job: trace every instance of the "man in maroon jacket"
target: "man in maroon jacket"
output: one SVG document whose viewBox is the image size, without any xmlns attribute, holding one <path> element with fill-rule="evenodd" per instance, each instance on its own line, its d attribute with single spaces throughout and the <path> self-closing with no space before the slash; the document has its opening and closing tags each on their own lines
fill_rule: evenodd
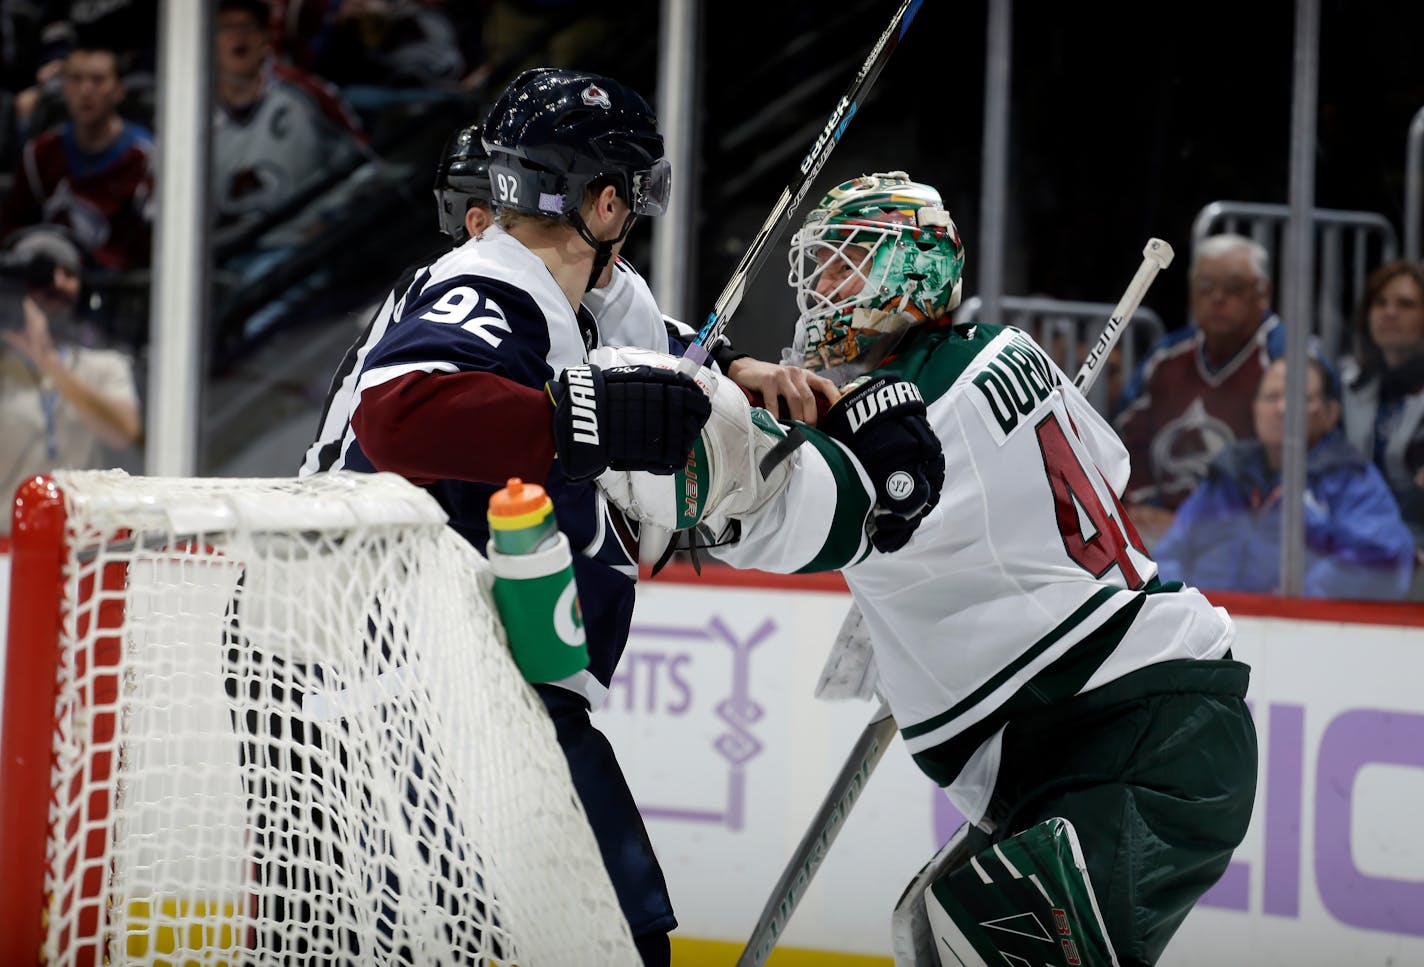
<svg viewBox="0 0 1424 967">
<path fill-rule="evenodd" d="M 120 116 L 117 110 L 125 95 L 116 51 L 95 46 L 79 46 L 67 56 L 63 70 L 63 92 L 70 120 L 30 139 L 24 146 L 15 171 L 13 185 L 0 212 L 5 235 L 34 224 L 47 223 L 65 227 L 96 266 L 121 271 L 149 265 L 154 201 L 153 138 L 148 130 Z"/>
</svg>

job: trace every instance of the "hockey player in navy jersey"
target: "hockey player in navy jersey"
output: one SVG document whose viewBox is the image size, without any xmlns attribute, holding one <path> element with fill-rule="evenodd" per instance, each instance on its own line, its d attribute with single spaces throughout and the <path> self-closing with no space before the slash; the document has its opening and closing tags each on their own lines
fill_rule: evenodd
<svg viewBox="0 0 1424 967">
<path fill-rule="evenodd" d="M 1250 669 L 1231 659 L 1233 622 L 1194 589 L 1162 582 L 1120 504 L 1130 467 L 1123 443 L 1043 350 L 1014 327 L 954 323 L 964 256 L 960 237 L 936 190 L 894 172 L 854 178 L 832 190 L 808 215 L 792 242 L 792 275 L 801 308 L 790 359 L 835 377 L 847 391 L 818 425 L 832 437 L 880 439 L 879 415 L 909 398 L 892 373 L 918 390 L 945 457 L 945 484 L 937 505 L 891 554 L 866 538 L 860 513 L 845 513 L 846 493 L 815 468 L 820 447 L 801 446 L 784 460 L 780 487 L 754 500 L 713 473 L 699 521 L 714 537 L 712 554 L 736 566 L 791 573 L 840 564 L 862 618 L 879 684 L 910 754 L 971 822 L 922 869 L 896 913 L 898 963 L 1153 964 L 1194 903 L 1222 874 L 1252 815 L 1257 763 L 1256 736 L 1244 699 Z M 665 479 L 629 472 L 605 484 L 619 503 L 662 523 L 682 513 Z M 1045 932 L 985 931 L 979 924 L 1011 917 L 1036 918 Z M 716 409 L 703 438 L 730 424 Z"/>
<path fill-rule="evenodd" d="M 680 355 L 695 333 L 689 326 L 663 315 L 645 281 L 627 260 L 620 256 L 612 260 L 592 290 L 585 293 L 582 306 L 592 316 L 600 345 L 656 347 Z M 482 145 L 482 121 L 460 126 L 452 133 L 438 163 L 433 186 L 439 228 L 457 247 L 486 232 L 498 233 L 491 196 L 488 154 Z M 407 267 L 349 350 L 333 375 L 318 423 L 317 437 L 304 456 L 301 473 L 313 473 L 342 465 L 342 453 L 354 440 L 350 423 L 360 362 L 390 324 L 392 312 L 425 265 Z M 818 416 L 818 396 L 824 401 L 839 392 L 831 381 L 802 367 L 769 363 L 736 350 L 728 338 L 721 339 L 711 353 L 719 371 L 727 374 L 755 402 L 789 419 L 815 424 Z"/>
<path fill-rule="evenodd" d="M 651 110 L 638 94 L 609 79 L 560 70 L 522 74 L 497 101 L 484 128 L 491 176 L 503 183 L 504 231 L 486 233 L 421 269 L 407 288 L 393 293 L 383 326 L 363 352 L 350 403 L 350 435 L 329 466 L 336 468 L 393 471 L 427 487 L 449 514 L 450 524 L 482 552 L 487 542 L 487 498 L 511 477 L 543 482 L 554 501 L 556 518 L 577 553 L 574 564 L 590 651 L 590 668 L 556 685 L 539 685 L 637 943 L 646 963 L 668 963 L 667 933 L 676 924 L 660 868 L 611 749 L 587 719 L 588 708 L 600 703 L 627 638 L 638 559 L 636 528 L 608 506 L 590 480 L 612 465 L 669 474 L 683 462 L 710 409 L 707 398 L 691 378 L 647 367 L 624 367 L 616 374 L 585 364 L 587 349 L 597 341 L 597 325 L 581 304 L 638 217 L 661 214 L 667 198 L 668 170 Z M 596 435 L 577 432 L 581 420 L 594 421 Z"/>
<path fill-rule="evenodd" d="M 343 365 L 302 472 L 338 469 L 395 471 L 425 486 L 445 508 L 453 526 L 483 552 L 487 539 L 487 498 L 511 476 L 542 482 L 554 500 L 557 521 L 576 551 L 574 565 L 591 659 L 589 669 L 555 684 L 538 685 L 640 952 L 648 965 L 669 962 L 668 933 L 676 924 L 660 868 L 612 749 L 588 717 L 602 703 L 629 633 L 637 571 L 639 526 L 611 504 L 596 481 L 636 471 L 667 483 L 683 478 L 712 406 L 703 386 L 749 410 L 746 395 L 729 379 L 704 371 L 697 383 L 662 366 L 608 357 L 614 346 L 665 352 L 675 346 L 643 280 L 613 260 L 637 217 L 659 215 L 666 203 L 669 173 L 651 110 L 639 95 L 611 79 L 572 71 L 542 69 L 521 74 L 495 104 L 482 131 L 487 160 L 456 143 L 436 186 L 443 224 L 456 240 L 482 224 L 479 193 L 489 184 L 500 221 L 400 282 Z M 863 521 L 877 498 L 848 447 L 825 443 Z M 917 510 L 934 499 L 938 482 L 921 470 Z M 911 467 L 938 460 L 938 448 L 905 455 Z M 597 442 L 580 440 L 579 420 L 597 420 Z M 586 303 L 599 282 L 606 280 L 597 318 Z M 787 374 L 808 397 L 818 382 Z M 911 409 L 899 421 L 919 421 L 924 439 L 929 429 Z"/>
</svg>

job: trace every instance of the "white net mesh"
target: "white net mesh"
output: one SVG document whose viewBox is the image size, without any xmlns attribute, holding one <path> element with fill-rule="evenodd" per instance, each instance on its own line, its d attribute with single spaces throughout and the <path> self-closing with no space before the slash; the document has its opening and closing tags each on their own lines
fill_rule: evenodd
<svg viewBox="0 0 1424 967">
<path fill-rule="evenodd" d="M 222 964 L 462 964 L 581 965 L 638 963 L 630 937 L 543 708 L 510 659 L 489 602 L 485 560 L 447 527 L 437 506 L 420 490 L 386 475 L 335 475 L 293 480 L 157 479 L 89 472 L 55 474 L 65 494 L 68 523 L 48 866 L 46 956 L 53 963 Z"/>
</svg>

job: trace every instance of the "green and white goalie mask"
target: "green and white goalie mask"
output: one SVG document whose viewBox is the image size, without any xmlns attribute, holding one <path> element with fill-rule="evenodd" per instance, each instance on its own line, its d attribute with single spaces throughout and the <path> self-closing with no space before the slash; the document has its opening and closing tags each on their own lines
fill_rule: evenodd
<svg viewBox="0 0 1424 967">
<path fill-rule="evenodd" d="M 907 328 L 939 319 L 959 304 L 964 253 L 957 229 L 935 188 L 909 180 L 904 171 L 864 175 L 833 188 L 808 215 L 791 240 L 789 284 L 797 291 L 799 315 L 791 348 L 784 350 L 782 362 L 821 372 L 839 385 L 874 368 L 890 354 Z"/>
</svg>

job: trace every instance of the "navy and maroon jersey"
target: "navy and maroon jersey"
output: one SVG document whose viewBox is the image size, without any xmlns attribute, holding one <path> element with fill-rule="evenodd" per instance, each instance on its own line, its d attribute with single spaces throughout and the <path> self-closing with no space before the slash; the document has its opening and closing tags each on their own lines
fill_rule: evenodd
<svg viewBox="0 0 1424 967">
<path fill-rule="evenodd" d="M 1262 322 L 1255 335 L 1224 365 L 1214 371 L 1206 364 L 1200 332 L 1192 326 L 1167 335 L 1143 362 L 1125 394 L 1114 424 L 1130 455 L 1131 473 L 1123 500 L 1129 503 L 1143 503 L 1175 510 L 1205 474 L 1212 458 L 1236 440 L 1253 438 L 1252 404 L 1261 376 L 1270 362 L 1284 353 L 1285 327 L 1274 313 Z"/>
<path fill-rule="evenodd" d="M 26 143 L 17 163 L 13 185 L 3 204 L 4 233 L 44 222 L 66 227 L 97 266 L 121 271 L 149 265 L 154 200 L 153 137 L 144 127 L 126 121 L 119 137 L 107 148 L 93 155 L 80 150 L 69 122 L 37 135 Z"/>
<path fill-rule="evenodd" d="M 451 525 L 483 553 L 490 537 L 486 518 L 488 498 L 512 476 L 541 483 L 554 501 L 557 524 L 570 541 L 590 654 L 590 669 L 560 683 L 599 708 L 627 639 L 635 594 L 639 530 L 590 482 L 568 482 L 555 458 L 551 407 L 542 387 L 562 369 L 586 362 L 586 351 L 616 333 L 620 339 L 642 338 L 644 348 L 667 350 L 667 334 L 647 286 L 630 268 L 614 272 L 615 282 L 590 300 L 605 311 L 597 319 L 586 305 L 575 314 L 540 258 L 496 227 L 424 267 L 407 271 L 350 350 L 333 380 L 317 434 L 301 468 L 302 475 L 336 469 L 395 471 L 429 490 L 447 511 Z"/>
</svg>

